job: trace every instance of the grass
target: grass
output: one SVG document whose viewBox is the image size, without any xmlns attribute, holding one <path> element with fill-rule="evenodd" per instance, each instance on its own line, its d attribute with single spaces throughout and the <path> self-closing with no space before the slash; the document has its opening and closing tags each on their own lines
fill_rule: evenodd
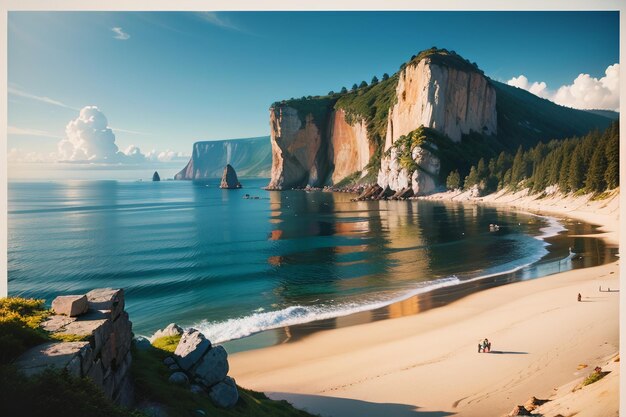
<svg viewBox="0 0 626 417">
<path fill-rule="evenodd" d="M 594 383 L 598 381 L 603 378 L 611 372 L 595 371 L 585 378 L 585 380 L 581 383 L 581 387 L 583 387 Z"/>
<path fill-rule="evenodd" d="M 44 308 L 44 300 L 28 299 L 16 297 L 9 297 L 5 298 L 0 298 L 0 364 L 7 364 L 31 347 L 35 346 L 50 340 L 49 334 L 39 327 L 41 322 L 51 314 L 50 311 Z"/>
<path fill-rule="evenodd" d="M 170 371 L 163 363 L 164 359 L 172 354 L 181 336 L 166 337 L 155 340 L 153 349 L 141 350 L 132 348 L 133 364 L 131 370 L 135 383 L 137 400 L 152 403 L 157 403 L 163 406 L 169 417 L 187 417 L 196 416 L 196 410 L 202 410 L 208 415 L 216 417 L 242 417 L 246 416 L 263 417 L 312 417 L 309 413 L 296 409 L 285 401 L 275 401 L 267 398 L 264 394 L 239 387 L 240 400 L 232 409 L 225 410 L 214 406 L 207 395 L 193 393 L 186 387 L 173 385 L 168 382 Z"/>
</svg>

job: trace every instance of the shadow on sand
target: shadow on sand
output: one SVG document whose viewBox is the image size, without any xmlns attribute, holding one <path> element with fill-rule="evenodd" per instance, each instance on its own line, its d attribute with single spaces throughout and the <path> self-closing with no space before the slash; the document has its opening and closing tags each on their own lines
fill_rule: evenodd
<svg viewBox="0 0 626 417">
<path fill-rule="evenodd" d="M 312 414 L 324 417 L 331 416 L 336 417 L 351 416 L 374 417 L 445 417 L 454 415 L 454 413 L 439 411 L 419 411 L 419 408 L 412 405 L 388 403 L 376 403 L 352 399 L 313 395 L 275 392 L 270 393 L 266 393 L 271 399 L 278 400 L 285 400 L 291 403 L 297 408 L 303 409 Z"/>
<path fill-rule="evenodd" d="M 519 355 L 528 354 L 528 352 L 512 351 L 501 351 L 493 350 L 488 353 L 495 354 L 506 354 Z"/>
</svg>

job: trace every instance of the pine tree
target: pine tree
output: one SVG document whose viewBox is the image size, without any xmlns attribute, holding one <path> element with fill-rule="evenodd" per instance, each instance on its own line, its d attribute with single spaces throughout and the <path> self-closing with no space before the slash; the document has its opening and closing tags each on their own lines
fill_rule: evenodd
<svg viewBox="0 0 626 417">
<path fill-rule="evenodd" d="M 341 88 L 341 93 L 344 94 L 348 92 L 347 88 L 345 86 Z"/>
<path fill-rule="evenodd" d="M 382 77 L 382 80 L 385 81 L 389 79 L 389 75 L 386 73 L 384 73 Z"/>
<path fill-rule="evenodd" d="M 619 123 L 615 121 L 608 131 L 608 137 L 606 142 L 605 153 L 607 161 L 607 166 L 604 178 L 608 189 L 613 189 L 619 186 Z"/>
<path fill-rule="evenodd" d="M 569 171 L 568 186 L 570 191 L 575 192 L 582 188 L 584 181 L 584 162 L 581 147 L 577 146 L 572 154 L 569 166 Z"/>
<path fill-rule="evenodd" d="M 469 173 L 466 177 L 464 181 L 464 189 L 467 189 L 466 190 L 471 188 L 479 183 L 478 175 L 477 174 L 477 170 L 475 166 L 472 166 Z"/>
<path fill-rule="evenodd" d="M 360 84 L 359 87 L 359 88 L 363 88 L 368 86 L 367 82 L 363 80 Z"/>
<path fill-rule="evenodd" d="M 518 149 L 514 158 L 511 170 L 511 177 L 510 182 L 511 186 L 515 189 L 518 185 L 520 181 L 522 181 L 525 177 L 526 172 L 522 148 L 521 145 Z"/>
<path fill-rule="evenodd" d="M 377 84 L 379 81 L 377 77 L 375 76 L 374 75 L 370 83 L 372 85 L 373 85 Z"/>
<path fill-rule="evenodd" d="M 604 191 L 606 188 L 605 173 L 607 165 L 605 150 L 606 147 L 598 146 L 594 152 L 590 162 L 585 181 L 585 187 L 588 192 L 597 192 Z"/>
<path fill-rule="evenodd" d="M 461 188 L 461 179 L 458 170 L 456 170 L 451 172 L 448 176 L 446 181 L 446 185 L 448 190 L 453 190 Z"/>
</svg>

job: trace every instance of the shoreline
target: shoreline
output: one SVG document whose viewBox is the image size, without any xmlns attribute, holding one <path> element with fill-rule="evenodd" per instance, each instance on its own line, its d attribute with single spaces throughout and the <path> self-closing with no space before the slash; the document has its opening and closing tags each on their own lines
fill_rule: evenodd
<svg viewBox="0 0 626 417">
<path fill-rule="evenodd" d="M 265 392 L 275 399 L 285 399 L 313 413 L 336 416 L 354 413 L 371 416 L 414 415 L 417 411 L 430 411 L 437 415 L 501 415 L 534 395 L 541 398 L 548 397 L 555 387 L 563 385 L 582 374 L 575 366 L 583 361 L 595 366 L 599 360 L 615 354 L 619 348 L 619 293 L 598 293 L 598 286 L 619 288 L 619 260 L 599 266 L 572 270 L 532 280 L 508 284 L 470 294 L 442 307 L 391 320 L 382 320 L 314 333 L 300 341 L 232 354 L 234 377 L 244 386 Z M 597 202 L 583 197 L 538 199 L 524 195 L 498 194 L 476 199 L 436 195 L 425 199 L 460 201 L 466 204 L 483 203 L 582 220 L 600 226 L 601 234 L 592 236 L 601 238 L 610 245 L 616 245 L 619 237 L 619 192 L 614 192 L 608 199 Z M 490 336 L 499 355 L 476 356 L 476 340 Z M 575 292 L 582 292 L 587 303 L 575 303 Z M 592 312 L 581 314 L 581 305 L 589 306 Z M 594 339 L 603 339 L 599 346 Z"/>
</svg>

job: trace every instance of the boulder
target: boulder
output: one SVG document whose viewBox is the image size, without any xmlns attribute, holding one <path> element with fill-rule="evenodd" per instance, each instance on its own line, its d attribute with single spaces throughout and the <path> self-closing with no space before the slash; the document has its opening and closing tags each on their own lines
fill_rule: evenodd
<svg viewBox="0 0 626 417">
<path fill-rule="evenodd" d="M 227 351 L 221 346 L 216 346 L 209 350 L 202 359 L 195 371 L 195 375 L 203 385 L 210 387 L 218 383 L 224 379 L 228 373 L 229 369 L 229 365 L 227 359 Z"/>
<path fill-rule="evenodd" d="M 178 336 L 183 334 L 183 329 L 175 323 L 171 323 L 163 329 L 156 331 L 152 337 L 150 337 L 150 341 L 153 342 L 158 339 L 164 337 Z"/>
<path fill-rule="evenodd" d="M 123 289 L 101 288 L 103 289 L 94 289 L 86 294 L 88 300 L 89 308 L 99 312 L 109 317 L 114 320 L 124 309 L 124 294 Z"/>
<path fill-rule="evenodd" d="M 209 396 L 214 405 L 224 408 L 230 408 L 234 406 L 237 402 L 239 397 L 237 388 L 234 378 L 226 377 L 223 381 L 213 386 L 209 392 Z"/>
<path fill-rule="evenodd" d="M 59 296 L 55 298 L 52 302 L 52 309 L 56 314 L 74 317 L 78 316 L 87 312 L 89 307 L 87 297 L 84 295 L 68 295 L 64 296 Z"/>
<path fill-rule="evenodd" d="M 170 356 L 167 356 L 163 361 L 163 363 L 164 365 L 169 367 L 170 366 L 176 364 L 176 362 L 174 358 Z"/>
<path fill-rule="evenodd" d="M 176 385 L 184 385 L 188 384 L 189 380 L 186 374 L 182 372 L 175 372 L 169 376 L 168 382 L 169 382 Z"/>
<path fill-rule="evenodd" d="M 152 348 L 152 346 L 149 339 L 142 336 L 139 336 L 134 338 L 135 347 L 139 350 L 147 350 L 151 348 Z"/>
<path fill-rule="evenodd" d="M 191 328 L 183 332 L 181 339 L 175 351 L 175 356 L 180 367 L 186 371 L 190 371 L 199 362 L 202 357 L 211 347 L 210 341 L 206 339 L 202 333 L 195 329 Z"/>
<path fill-rule="evenodd" d="M 233 167 L 229 163 L 224 169 L 220 186 L 220 188 L 227 189 L 233 189 L 242 188 L 242 187 L 238 180 L 237 175 Z"/>
</svg>

